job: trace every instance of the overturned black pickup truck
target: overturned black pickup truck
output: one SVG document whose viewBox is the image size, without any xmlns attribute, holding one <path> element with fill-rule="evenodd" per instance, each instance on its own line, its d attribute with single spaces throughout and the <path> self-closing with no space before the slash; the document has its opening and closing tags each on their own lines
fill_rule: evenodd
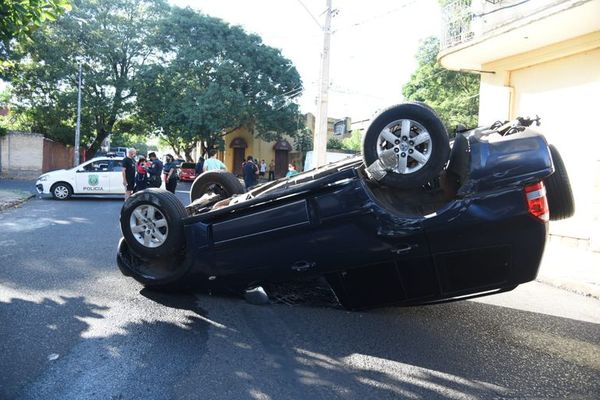
<svg viewBox="0 0 600 400">
<path fill-rule="evenodd" d="M 258 186 L 246 192 L 237 177 L 225 172 L 205 172 L 192 184 L 190 205 L 186 207 L 171 193 L 158 189 L 149 189 L 136 193 L 125 202 L 120 217 L 123 238 L 119 243 L 117 261 L 122 272 L 149 287 L 169 289 L 192 285 L 227 288 L 240 293 L 251 288 L 278 282 L 307 281 L 317 278 L 327 283 L 342 306 L 350 310 L 391 305 L 427 304 L 468 298 L 512 290 L 518 285 L 535 279 L 544 249 L 549 220 L 569 218 L 575 211 L 567 174 L 559 153 L 544 137 L 529 127 L 535 120 L 520 118 L 515 121 L 459 132 L 451 145 L 445 128 L 433 110 L 422 103 L 405 103 L 386 109 L 373 120 L 364 138 L 363 155 Z"/>
</svg>

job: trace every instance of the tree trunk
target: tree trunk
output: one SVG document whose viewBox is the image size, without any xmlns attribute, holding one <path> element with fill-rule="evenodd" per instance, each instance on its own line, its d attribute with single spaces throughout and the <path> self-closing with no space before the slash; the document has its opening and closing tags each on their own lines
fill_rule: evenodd
<svg viewBox="0 0 600 400">
<path fill-rule="evenodd" d="M 189 147 L 184 149 L 185 156 L 185 160 L 188 162 L 194 162 L 193 158 L 192 157 L 191 153 L 194 147 Z"/>
<path fill-rule="evenodd" d="M 97 129 L 97 133 L 96 137 L 92 143 L 86 148 L 86 155 L 87 159 L 90 159 L 94 157 L 100 148 L 101 146 L 103 141 L 111 134 L 104 129 L 102 128 L 99 129 Z"/>
</svg>

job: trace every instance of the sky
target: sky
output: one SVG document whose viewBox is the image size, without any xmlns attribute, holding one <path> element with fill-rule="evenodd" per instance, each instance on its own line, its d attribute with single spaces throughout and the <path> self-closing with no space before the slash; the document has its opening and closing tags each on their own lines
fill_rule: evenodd
<svg viewBox="0 0 600 400">
<path fill-rule="evenodd" d="M 439 36 L 442 27 L 438 0 L 332 0 L 333 8 L 338 11 L 332 21 L 332 29 L 330 57 L 330 84 L 328 116 L 335 118 L 351 117 L 353 121 L 370 118 L 379 110 L 402 101 L 402 87 L 409 79 L 416 66 L 415 54 L 421 39 L 430 36 Z M 323 25 L 326 0 L 170 0 L 171 4 L 190 7 L 234 25 L 241 25 L 247 32 L 258 34 L 265 44 L 280 49 L 283 55 L 294 63 L 303 81 L 304 91 L 299 101 L 302 111 L 316 113 L 323 35 L 317 21 Z"/>
</svg>

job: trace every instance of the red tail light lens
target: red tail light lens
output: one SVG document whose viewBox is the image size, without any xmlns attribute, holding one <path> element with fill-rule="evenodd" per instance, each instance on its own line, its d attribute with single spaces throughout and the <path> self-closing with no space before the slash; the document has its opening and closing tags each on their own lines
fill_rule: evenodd
<svg viewBox="0 0 600 400">
<path fill-rule="evenodd" d="M 546 195 L 546 190 L 543 181 L 535 184 L 529 185 L 524 188 L 525 193 L 528 206 L 528 210 L 530 214 L 544 222 L 549 222 L 549 208 Z"/>
</svg>

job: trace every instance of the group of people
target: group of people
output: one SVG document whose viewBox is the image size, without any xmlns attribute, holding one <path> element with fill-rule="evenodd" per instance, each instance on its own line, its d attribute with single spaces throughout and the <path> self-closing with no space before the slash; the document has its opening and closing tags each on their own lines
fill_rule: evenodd
<svg viewBox="0 0 600 400">
<path fill-rule="evenodd" d="M 242 163 L 242 173 L 246 188 L 248 188 L 257 184 L 260 177 L 263 180 L 268 170 L 268 180 L 270 181 L 275 179 L 275 164 L 273 160 L 267 165 L 264 159 L 259 162 L 252 157 L 253 156 L 248 156 L 245 162 Z"/>
<path fill-rule="evenodd" d="M 178 178 L 177 170 L 174 158 L 171 154 L 165 155 L 165 164 L 157 157 L 155 152 L 150 152 L 147 159 L 142 154 L 138 158 L 136 162 L 135 158 L 137 153 L 133 148 L 128 150 L 127 156 L 123 161 L 123 184 L 126 188 L 125 195 L 126 200 L 133 193 L 151 187 L 161 187 L 163 180 L 167 190 L 175 194 Z"/>
<path fill-rule="evenodd" d="M 165 155 L 165 164 L 157 157 L 155 152 L 150 152 L 147 160 L 142 154 L 135 160 L 137 152 L 133 148 L 128 150 L 127 156 L 123 161 L 123 184 L 126 189 L 125 196 L 126 200 L 133 193 L 151 187 L 161 187 L 164 180 L 166 189 L 174 194 L 177 185 L 178 177 L 177 169 L 174 157 L 170 154 Z M 267 165 L 265 160 L 256 160 L 249 155 L 242 165 L 242 173 L 244 182 L 247 189 L 257 185 L 259 177 L 263 179 L 268 171 L 268 181 L 275 180 L 275 164 L 273 160 Z M 197 175 L 207 171 L 226 170 L 225 164 L 217 158 L 217 150 L 210 150 L 208 159 L 200 157 L 195 167 Z M 289 163 L 287 177 L 298 174 L 294 165 Z"/>
</svg>

